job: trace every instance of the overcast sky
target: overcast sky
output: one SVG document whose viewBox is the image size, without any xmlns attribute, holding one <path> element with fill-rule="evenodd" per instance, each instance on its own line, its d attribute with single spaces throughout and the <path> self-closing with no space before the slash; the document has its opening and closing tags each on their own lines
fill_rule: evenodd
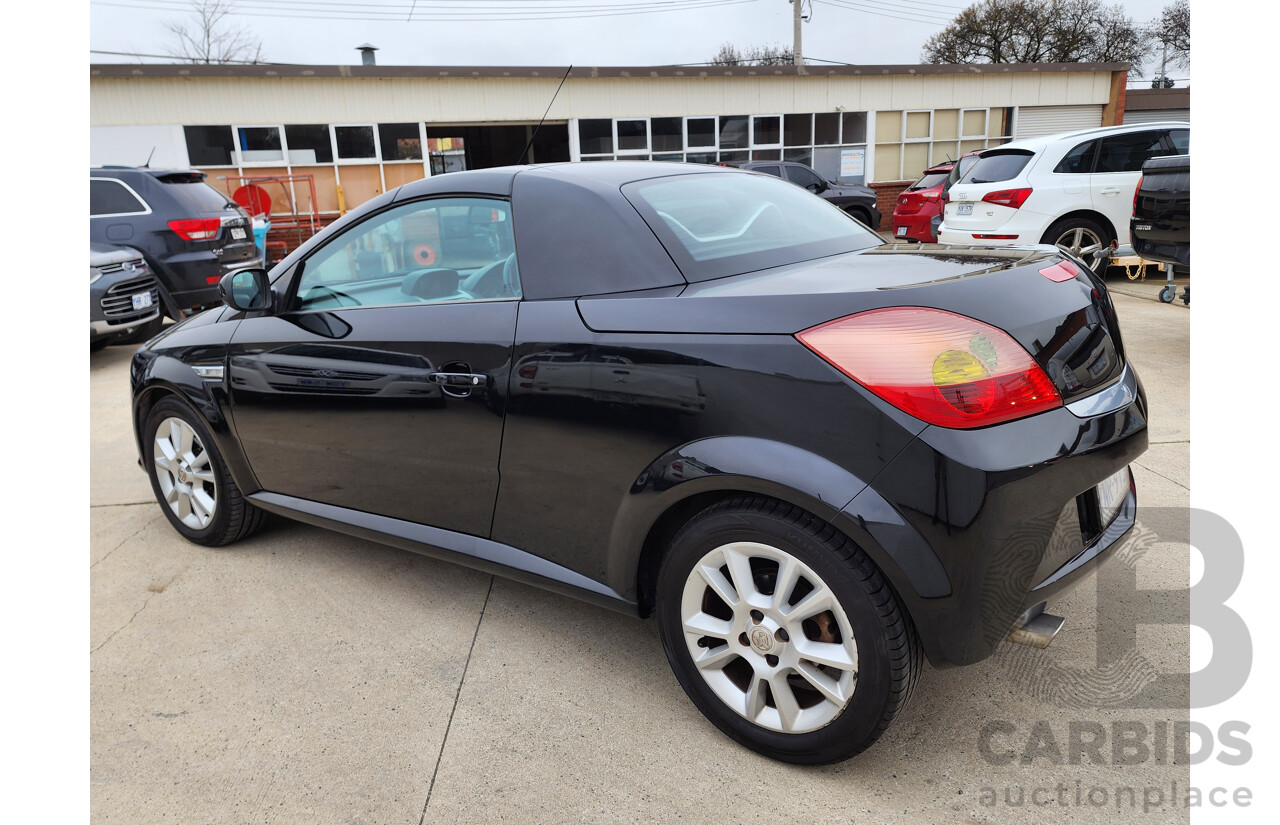
<svg viewBox="0 0 1280 825">
<path fill-rule="evenodd" d="M 379 65 L 654 65 L 707 62 L 725 41 L 740 46 L 792 43 L 792 7 L 788 0 L 257 0 L 236 0 L 233 24 L 244 27 L 261 40 L 266 61 L 326 65 L 359 63 L 358 45 L 368 42 L 378 47 Z M 969 4 L 958 0 L 805 0 L 804 11 L 813 18 L 801 27 L 805 57 L 860 64 L 919 64 L 923 42 Z M 174 42 L 164 22 L 191 18 L 189 0 L 90 0 L 90 50 L 164 55 Z M 1153 20 L 1168 0 L 1134 0 L 1123 5 L 1136 22 Z M 441 14 L 519 17 L 554 14 L 560 19 L 445 21 Z M 90 54 L 90 62 L 129 62 L 130 57 Z M 620 14 L 662 5 L 678 7 L 672 11 Z M 1170 76 L 1184 78 L 1186 70 L 1170 69 Z"/>
</svg>

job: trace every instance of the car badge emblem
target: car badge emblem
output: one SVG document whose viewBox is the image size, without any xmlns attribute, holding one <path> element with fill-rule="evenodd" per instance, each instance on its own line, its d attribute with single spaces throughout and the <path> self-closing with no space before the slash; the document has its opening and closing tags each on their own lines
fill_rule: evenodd
<svg viewBox="0 0 1280 825">
<path fill-rule="evenodd" d="M 123 270 L 130 273 L 135 272 L 137 268 L 133 262 L 123 262 Z"/>
<path fill-rule="evenodd" d="M 337 376 L 337 372 L 331 369 L 318 369 L 313 371 L 313 374 L 318 377 L 327 377 L 329 378 Z"/>
</svg>

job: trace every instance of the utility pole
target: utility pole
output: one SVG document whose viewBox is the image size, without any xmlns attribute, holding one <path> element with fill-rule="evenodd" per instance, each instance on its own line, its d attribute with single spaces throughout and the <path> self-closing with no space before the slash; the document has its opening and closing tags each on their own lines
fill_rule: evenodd
<svg viewBox="0 0 1280 825">
<path fill-rule="evenodd" d="M 803 65 L 801 36 L 802 12 L 802 0 L 789 0 L 793 5 L 793 64 L 798 67 Z"/>
</svg>

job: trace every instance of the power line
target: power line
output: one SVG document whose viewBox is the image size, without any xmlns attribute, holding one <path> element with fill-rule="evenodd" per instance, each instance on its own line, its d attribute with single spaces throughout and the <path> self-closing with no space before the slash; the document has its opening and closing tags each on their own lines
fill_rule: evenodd
<svg viewBox="0 0 1280 825">
<path fill-rule="evenodd" d="M 926 17 L 912 14 L 904 10 L 900 13 L 893 13 L 898 11 L 897 7 L 885 6 L 873 6 L 852 2 L 852 0 L 812 0 L 817 3 L 846 11 L 856 11 L 877 16 L 900 20 L 937 26 L 944 26 L 950 23 L 954 18 Z M 920 14 L 935 14 L 931 12 L 921 11 Z"/>
<path fill-rule="evenodd" d="M 758 0 L 646 0 L 642 2 L 602 4 L 597 0 L 589 4 L 565 5 L 563 0 L 556 4 L 533 4 L 458 8 L 459 4 L 403 3 L 354 4 L 327 0 L 259 0 L 249 9 L 232 8 L 229 14 L 242 17 L 271 17 L 320 19 L 419 22 L 437 21 L 442 22 L 527 21 L 619 16 L 668 12 L 753 3 Z M 93 5 L 161 11 L 186 11 L 190 6 L 183 0 L 90 0 Z M 412 17 L 405 18 L 406 9 Z"/>
</svg>

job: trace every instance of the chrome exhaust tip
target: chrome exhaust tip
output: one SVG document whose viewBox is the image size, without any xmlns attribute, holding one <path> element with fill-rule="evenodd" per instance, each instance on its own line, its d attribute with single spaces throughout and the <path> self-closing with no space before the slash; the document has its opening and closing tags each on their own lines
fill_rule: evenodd
<svg viewBox="0 0 1280 825">
<path fill-rule="evenodd" d="M 1020 617 L 1006 637 L 1006 641 L 1016 644 L 1026 645 L 1039 649 L 1047 648 L 1064 624 L 1065 618 L 1043 612 L 1046 603 L 1040 603 L 1030 609 Z"/>
</svg>

